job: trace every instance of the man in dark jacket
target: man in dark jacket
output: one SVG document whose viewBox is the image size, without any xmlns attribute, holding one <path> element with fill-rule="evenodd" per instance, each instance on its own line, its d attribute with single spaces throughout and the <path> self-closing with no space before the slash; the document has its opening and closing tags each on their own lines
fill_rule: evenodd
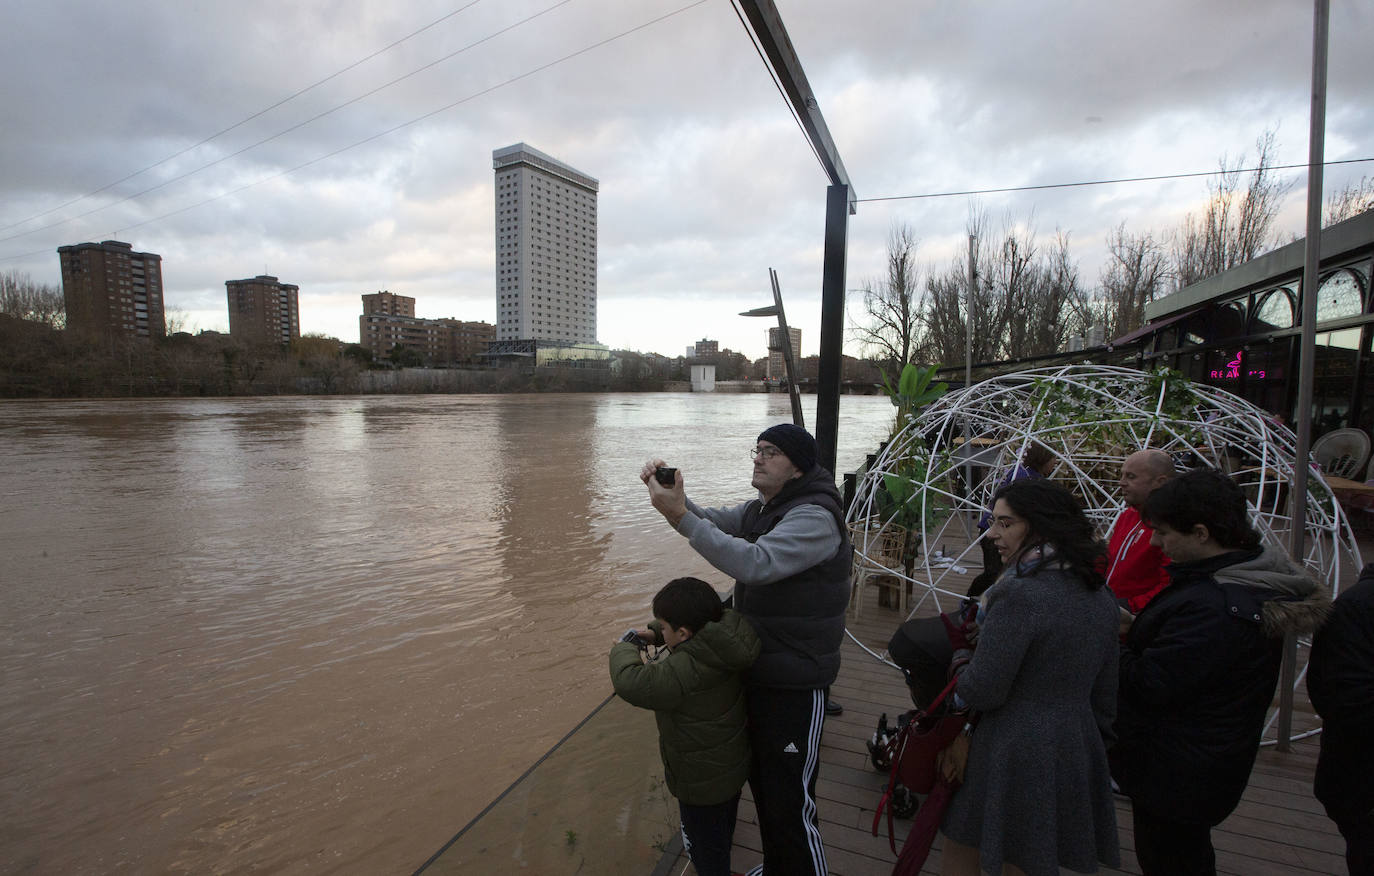
<svg viewBox="0 0 1374 876">
<path fill-rule="evenodd" d="M 832 473 L 817 465 L 817 442 L 803 428 L 783 423 L 760 433 L 755 448 L 752 484 L 760 497 L 739 506 L 705 509 L 686 499 L 680 471 L 671 487 L 660 485 L 653 476 L 660 459 L 646 465 L 641 475 L 654 506 L 705 560 L 735 579 L 734 605 L 753 625 L 762 643 L 762 652 L 746 676 L 750 739 L 754 759 L 750 777 L 764 854 L 764 864 L 751 873 L 773 876 L 825 876 L 827 869 L 815 799 L 821 731 L 825 712 L 825 691 L 838 672 L 852 554 Z"/>
<path fill-rule="evenodd" d="M 1277 548 L 1262 549 L 1258 533 L 1250 525 L 1244 495 L 1232 481 L 1215 471 L 1193 471 L 1154 489 L 1144 504 L 1143 517 L 1153 529 L 1152 541 L 1172 562 L 1168 567 L 1171 583 L 1144 607 L 1128 631 L 1121 656 L 1116 745 L 1109 754 L 1113 774 L 1132 803 L 1137 858 L 1145 876 L 1189 876 L 1216 873 L 1209 829 L 1226 818 L 1240 801 L 1259 746 L 1264 720 L 1278 680 L 1284 634 L 1309 632 L 1318 626 L 1330 602 L 1317 583 Z"/>
<path fill-rule="evenodd" d="M 1347 863 L 1351 876 L 1374 874 L 1374 563 L 1365 566 L 1357 583 L 1334 602 L 1329 619 L 1314 638 L 1308 668 L 1307 681 L 1310 700 L 1323 721 L 1314 792 L 1347 841 Z"/>
</svg>

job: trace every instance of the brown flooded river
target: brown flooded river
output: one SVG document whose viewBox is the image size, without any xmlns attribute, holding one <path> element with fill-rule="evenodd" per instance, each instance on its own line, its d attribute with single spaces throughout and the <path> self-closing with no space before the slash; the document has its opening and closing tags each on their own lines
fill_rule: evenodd
<svg viewBox="0 0 1374 876">
<path fill-rule="evenodd" d="M 610 394 L 176 400 L 0 403 L 0 873 L 411 873 L 608 694 L 604 653 L 626 626 L 645 620 L 651 594 L 671 576 L 697 573 L 724 591 L 729 582 L 697 558 L 650 507 L 636 473 L 644 460 L 658 454 L 682 468 L 690 496 L 716 505 L 750 498 L 748 450 L 762 427 L 791 418 L 782 395 Z M 843 397 L 838 469 L 852 470 L 889 430 L 893 408 L 884 397 Z M 803 398 L 813 427 L 815 396 Z"/>
</svg>

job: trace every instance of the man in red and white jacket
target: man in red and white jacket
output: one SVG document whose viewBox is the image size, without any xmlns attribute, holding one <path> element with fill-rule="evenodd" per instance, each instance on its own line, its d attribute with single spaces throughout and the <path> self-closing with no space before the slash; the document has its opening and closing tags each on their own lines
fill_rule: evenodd
<svg viewBox="0 0 1374 876">
<path fill-rule="evenodd" d="M 1106 579 L 1111 591 L 1132 615 L 1138 614 L 1153 597 L 1169 583 L 1169 577 L 1164 568 L 1168 561 L 1160 549 L 1151 545 L 1152 530 L 1141 518 L 1139 510 L 1149 495 L 1173 477 L 1175 470 L 1172 458 L 1162 450 L 1144 449 L 1129 455 L 1123 463 L 1119 484 L 1125 507 L 1114 522 L 1109 536 Z"/>
</svg>

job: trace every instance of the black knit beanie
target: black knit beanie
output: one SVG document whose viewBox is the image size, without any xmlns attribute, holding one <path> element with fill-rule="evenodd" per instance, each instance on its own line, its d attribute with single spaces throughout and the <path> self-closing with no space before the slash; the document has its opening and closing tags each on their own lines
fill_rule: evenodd
<svg viewBox="0 0 1374 876">
<path fill-rule="evenodd" d="M 788 423 L 771 426 L 759 435 L 757 441 L 768 441 L 780 449 L 799 471 L 805 474 L 817 464 L 818 449 L 816 441 L 812 435 L 801 427 Z"/>
</svg>

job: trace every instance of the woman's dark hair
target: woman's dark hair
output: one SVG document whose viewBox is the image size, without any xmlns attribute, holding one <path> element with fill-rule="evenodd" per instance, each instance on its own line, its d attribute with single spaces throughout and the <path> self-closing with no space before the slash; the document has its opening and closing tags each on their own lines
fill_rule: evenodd
<svg viewBox="0 0 1374 876">
<path fill-rule="evenodd" d="M 1190 532 L 1198 523 L 1204 525 L 1213 540 L 1225 548 L 1237 550 L 1258 548 L 1261 543 L 1260 535 L 1251 524 L 1246 499 L 1241 489 L 1234 481 L 1215 469 L 1196 469 L 1173 478 L 1150 493 L 1141 510 L 1141 516 L 1151 527 L 1160 524 L 1180 533 Z"/>
<path fill-rule="evenodd" d="M 671 581 L 656 594 L 652 602 L 652 611 L 655 617 L 663 620 L 675 628 L 687 628 L 695 634 L 709 622 L 720 620 L 723 614 L 723 606 L 721 598 L 707 582 L 693 577 L 683 577 Z"/>
<path fill-rule="evenodd" d="M 1053 452 L 1043 444 L 1037 441 L 1030 441 L 1023 455 L 1022 462 L 1025 467 L 1039 473 L 1050 462 L 1055 458 Z"/>
<path fill-rule="evenodd" d="M 1047 543 L 1053 546 L 1057 557 L 1091 589 L 1103 586 L 1102 562 L 1105 550 L 1078 499 L 1061 486 L 1045 479 L 1022 479 L 1005 484 L 994 494 L 993 501 L 1004 500 L 1016 514 L 1027 522 L 1028 530 L 1025 546 Z"/>
</svg>

